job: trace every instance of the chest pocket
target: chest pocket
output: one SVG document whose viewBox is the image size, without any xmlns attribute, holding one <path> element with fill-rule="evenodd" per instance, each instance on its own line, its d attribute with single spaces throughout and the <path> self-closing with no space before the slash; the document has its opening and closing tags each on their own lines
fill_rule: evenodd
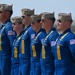
<svg viewBox="0 0 75 75">
<path fill-rule="evenodd" d="M 46 59 L 46 52 L 44 44 L 42 47 L 42 59 Z M 47 40 L 49 36 L 54 32 L 52 31 L 46 36 L 45 40 Z"/>
<path fill-rule="evenodd" d="M 57 46 L 57 54 L 58 60 L 61 60 L 62 58 L 61 53 L 61 49 L 59 48 L 63 45 L 59 44 Z M 62 41 L 64 38 L 68 33 L 69 32 L 66 33 L 58 40 Z"/>
</svg>

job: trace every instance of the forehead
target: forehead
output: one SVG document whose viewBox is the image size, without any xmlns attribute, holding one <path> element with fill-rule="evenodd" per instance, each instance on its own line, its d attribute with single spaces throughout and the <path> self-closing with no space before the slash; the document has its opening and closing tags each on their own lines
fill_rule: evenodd
<svg viewBox="0 0 75 75">
<path fill-rule="evenodd" d="M 27 15 L 23 15 L 21 16 L 28 17 Z"/>
<path fill-rule="evenodd" d="M 22 16 L 27 16 L 23 14 L 22 14 Z"/>
<path fill-rule="evenodd" d="M 30 23 L 37 23 L 37 21 L 33 21 Z"/>
<path fill-rule="evenodd" d="M 38 22 L 37 21 L 33 21 L 32 23 L 31 21 L 31 25 L 37 25 Z"/>
<path fill-rule="evenodd" d="M 0 13 L 6 13 L 6 11 L 0 10 Z"/>
<path fill-rule="evenodd" d="M 51 20 L 47 18 L 46 18 L 40 20 L 43 22 L 47 22 Z"/>
</svg>

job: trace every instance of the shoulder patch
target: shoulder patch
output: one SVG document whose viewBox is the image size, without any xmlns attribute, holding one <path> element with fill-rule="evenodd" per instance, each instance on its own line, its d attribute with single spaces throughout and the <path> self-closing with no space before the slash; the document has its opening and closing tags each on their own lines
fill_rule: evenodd
<svg viewBox="0 0 75 75">
<path fill-rule="evenodd" d="M 55 46 L 55 41 L 51 41 L 51 46 Z"/>
<path fill-rule="evenodd" d="M 35 34 L 31 34 L 31 39 L 34 39 L 35 38 Z"/>
<path fill-rule="evenodd" d="M 8 31 L 8 35 L 15 35 L 14 31 L 10 30 Z"/>
<path fill-rule="evenodd" d="M 70 42 L 70 44 L 75 44 L 75 39 L 71 39 Z"/>
</svg>

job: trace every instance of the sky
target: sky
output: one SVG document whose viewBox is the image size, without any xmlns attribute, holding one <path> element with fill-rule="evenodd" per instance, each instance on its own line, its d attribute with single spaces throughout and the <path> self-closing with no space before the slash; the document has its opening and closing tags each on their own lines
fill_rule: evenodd
<svg viewBox="0 0 75 75">
<path fill-rule="evenodd" d="M 55 12 L 55 16 L 57 19 L 58 13 L 71 13 L 72 14 L 72 18 L 75 19 L 75 0 L 0 0 L 0 4 L 9 4 L 9 5 L 13 4 L 13 11 L 14 11 L 12 16 L 21 16 L 22 14 L 21 9 L 25 8 L 34 9 L 35 9 L 35 14 L 39 14 L 43 12 Z"/>
</svg>

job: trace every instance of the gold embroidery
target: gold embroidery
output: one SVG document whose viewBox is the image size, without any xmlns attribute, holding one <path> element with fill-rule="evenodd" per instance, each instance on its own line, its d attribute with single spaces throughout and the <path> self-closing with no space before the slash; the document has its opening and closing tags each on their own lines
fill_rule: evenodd
<svg viewBox="0 0 75 75">
<path fill-rule="evenodd" d="M 25 54 L 25 44 L 23 39 L 22 42 L 22 54 Z"/>
<path fill-rule="evenodd" d="M 58 60 L 61 60 L 61 57 L 60 46 L 57 46 L 57 52 Z"/>
<path fill-rule="evenodd" d="M 60 45 L 58 45 L 57 48 L 57 52 L 58 60 L 61 60 L 61 52 Z M 68 32 L 64 34 L 60 39 L 60 42 L 68 33 Z"/>
<path fill-rule="evenodd" d="M 34 44 L 32 47 L 33 55 L 33 57 L 36 57 L 36 50 Z"/>
<path fill-rule="evenodd" d="M 14 58 L 18 58 L 18 49 L 16 47 L 14 50 Z"/>
<path fill-rule="evenodd" d="M 44 46 L 42 46 L 42 58 L 45 59 L 46 58 L 46 54 Z"/>
</svg>

